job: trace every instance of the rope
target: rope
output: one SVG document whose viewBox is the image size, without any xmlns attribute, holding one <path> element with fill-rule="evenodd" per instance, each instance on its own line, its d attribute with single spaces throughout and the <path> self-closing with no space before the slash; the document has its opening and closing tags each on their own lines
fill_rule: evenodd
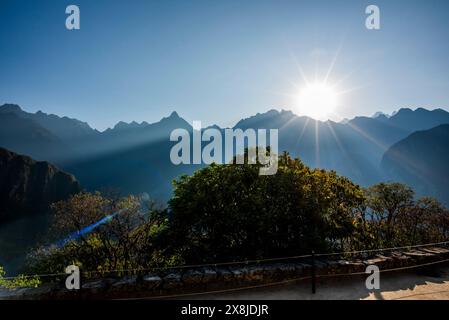
<svg viewBox="0 0 449 320">
<path fill-rule="evenodd" d="M 162 267 L 156 267 L 144 269 L 133 269 L 111 270 L 105 272 L 107 273 L 130 272 L 140 271 L 141 272 L 160 270 L 165 270 L 193 268 L 209 267 L 213 267 L 229 265 L 233 265 L 246 264 L 267 262 L 289 260 L 311 257 L 313 256 L 310 254 L 306 255 L 295 256 L 276 258 L 258 259 L 252 260 L 236 261 L 216 263 L 199 264 L 185 265 L 172 266 Z M 87 271 L 83 274 L 89 274 L 102 273 L 101 271 Z"/>
<path fill-rule="evenodd" d="M 154 296 L 150 297 L 131 298 L 127 298 L 115 299 L 116 300 L 143 300 L 162 299 L 178 297 L 184 297 L 200 295 L 215 294 L 226 293 L 240 291 L 260 288 L 276 286 L 300 281 L 308 279 L 311 279 L 311 275 L 306 277 L 304 277 L 286 280 L 265 284 L 256 285 L 236 288 L 209 291 L 194 293 L 189 293 L 169 295 Z"/>
<path fill-rule="evenodd" d="M 89 275 L 105 273 L 121 273 L 144 272 L 148 272 L 160 270 L 170 270 L 191 268 L 212 267 L 232 265 L 246 264 L 267 262 L 291 260 L 312 257 L 311 253 L 306 255 L 301 255 L 285 257 L 248 260 L 240 261 L 234 261 L 214 263 L 198 264 L 182 265 L 161 267 L 126 269 L 121 269 L 102 271 L 95 271 L 97 270 L 83 272 L 84 275 Z M 320 253 L 313 255 L 316 257 L 356 254 L 370 252 L 376 252 L 389 251 L 403 249 L 408 249 L 449 244 L 449 241 L 447 241 L 434 243 L 406 246 L 363 250 L 342 252 L 326 253 Z M 51 273 L 47 274 L 21 275 L 25 278 L 36 277 L 36 276 L 41 277 L 63 276 L 68 275 L 65 273 Z M 5 280 L 11 280 L 17 277 L 4 277 Z"/>
<path fill-rule="evenodd" d="M 321 256 L 332 256 L 337 255 L 356 254 L 370 252 L 377 252 L 388 251 L 404 249 L 409 249 L 423 247 L 441 245 L 445 244 L 449 244 L 449 241 L 445 241 L 443 242 L 432 243 L 426 244 L 412 245 L 408 246 L 383 248 L 374 249 L 370 249 L 355 251 L 342 252 L 328 253 L 322 253 L 316 254 L 314 255 L 318 257 Z"/>
<path fill-rule="evenodd" d="M 283 285 L 304 280 L 313 278 L 311 276 L 306 276 L 308 277 L 303 277 L 265 284 L 249 286 L 237 288 L 218 290 L 198 292 L 196 293 L 189 293 L 169 295 L 152 296 L 148 297 L 128 298 L 114 299 L 117 300 L 145 300 L 162 299 L 179 298 L 186 297 L 207 295 L 212 294 L 218 294 L 241 291 L 262 288 Z M 425 263 L 418 265 L 380 270 L 379 273 L 397 271 L 409 269 L 417 268 L 425 266 L 437 264 L 449 261 L 449 259 L 446 259 L 434 262 Z M 337 274 L 321 275 L 316 275 L 316 278 L 325 278 L 343 276 L 366 275 L 366 272 L 356 272 L 354 273 Z"/>
<path fill-rule="evenodd" d="M 449 262 L 449 259 L 440 260 L 440 261 L 425 263 L 417 265 L 402 267 L 379 270 L 379 273 L 390 272 L 406 270 L 423 267 L 426 266 L 438 264 L 446 262 Z M 317 275 L 316 278 L 324 278 L 333 277 L 344 276 L 361 275 L 365 275 L 368 273 L 364 272 L 356 272 L 352 273 L 333 274 Z"/>
<path fill-rule="evenodd" d="M 66 276 L 69 274 L 65 273 L 49 273 L 47 274 L 39 274 L 25 275 L 21 275 L 13 277 L 1 277 L 0 279 L 5 280 L 14 280 L 18 278 L 18 277 L 25 278 L 39 277 L 40 278 L 50 277 L 59 276 Z"/>
</svg>

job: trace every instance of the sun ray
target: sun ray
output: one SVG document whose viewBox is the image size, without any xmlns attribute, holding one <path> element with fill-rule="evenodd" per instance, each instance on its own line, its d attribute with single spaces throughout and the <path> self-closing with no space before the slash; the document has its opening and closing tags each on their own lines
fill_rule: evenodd
<svg viewBox="0 0 449 320">
<path fill-rule="evenodd" d="M 318 120 L 314 120 L 315 122 L 315 166 L 316 168 L 320 168 L 320 152 L 319 133 L 319 122 Z"/>
<path fill-rule="evenodd" d="M 310 118 L 307 117 L 305 121 L 304 125 L 298 138 L 296 142 L 295 147 L 298 147 L 302 138 L 309 123 Z"/>
<path fill-rule="evenodd" d="M 298 61 L 295 55 L 290 51 L 291 58 L 292 58 L 299 73 L 302 79 L 306 84 L 307 86 L 310 83 L 306 75 Z"/>
<path fill-rule="evenodd" d="M 341 152 L 347 156 L 347 153 L 345 148 L 343 148 L 343 147 L 340 140 L 336 134 L 334 129 L 330 123 L 331 122 L 327 121 L 326 124 L 328 127 L 337 145 Z"/>
<path fill-rule="evenodd" d="M 367 139 L 376 145 L 384 151 L 388 150 L 388 146 L 379 141 L 367 133 L 357 126 L 353 124 L 350 122 L 348 122 L 347 125 Z"/>
<path fill-rule="evenodd" d="M 295 117 L 291 117 L 288 121 L 281 125 L 283 126 L 279 127 L 279 131 L 280 130 L 289 125 L 292 121 L 296 120 L 296 119 Z"/>
<path fill-rule="evenodd" d="M 342 48 L 342 43 L 341 43 L 337 50 L 337 51 L 334 56 L 326 74 L 323 81 L 325 85 L 326 84 L 327 84 L 329 77 L 332 72 L 339 55 Z"/>
</svg>

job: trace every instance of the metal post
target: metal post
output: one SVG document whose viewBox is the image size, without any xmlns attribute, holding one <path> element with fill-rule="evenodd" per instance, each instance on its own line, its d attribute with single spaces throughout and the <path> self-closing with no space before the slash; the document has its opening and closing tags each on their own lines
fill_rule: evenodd
<svg viewBox="0 0 449 320">
<path fill-rule="evenodd" d="M 312 268 L 311 272 L 312 280 L 312 294 L 315 294 L 316 292 L 316 273 L 315 258 L 315 254 L 313 250 L 312 251 Z"/>
</svg>

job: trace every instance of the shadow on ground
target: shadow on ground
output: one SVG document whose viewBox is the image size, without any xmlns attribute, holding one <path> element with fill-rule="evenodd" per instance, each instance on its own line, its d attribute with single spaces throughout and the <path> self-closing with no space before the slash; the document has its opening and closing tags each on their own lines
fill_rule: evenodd
<svg viewBox="0 0 449 320">
<path fill-rule="evenodd" d="M 315 295 L 311 293 L 311 284 L 310 279 L 287 285 L 269 287 L 230 292 L 226 293 L 201 295 L 187 297 L 190 299 L 259 299 L 276 300 L 280 299 L 285 300 L 330 300 L 328 299 L 345 300 L 374 299 L 379 300 L 402 299 L 434 299 L 449 300 L 449 266 L 442 267 L 434 267 L 411 272 L 406 272 L 380 273 L 380 290 L 368 290 L 365 285 L 366 277 L 358 276 L 350 278 L 346 277 L 330 279 L 323 279 L 317 282 Z"/>
</svg>

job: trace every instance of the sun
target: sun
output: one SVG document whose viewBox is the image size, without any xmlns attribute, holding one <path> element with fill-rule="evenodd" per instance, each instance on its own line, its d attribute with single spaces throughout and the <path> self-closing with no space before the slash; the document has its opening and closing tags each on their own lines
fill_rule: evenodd
<svg viewBox="0 0 449 320">
<path fill-rule="evenodd" d="M 334 111 L 337 106 L 337 94 L 333 88 L 325 83 L 320 83 L 319 82 L 315 83 L 309 84 L 300 90 L 297 96 L 296 103 L 296 108 L 301 115 L 308 116 L 317 120 L 328 120 L 330 115 L 332 115 Z"/>
</svg>

